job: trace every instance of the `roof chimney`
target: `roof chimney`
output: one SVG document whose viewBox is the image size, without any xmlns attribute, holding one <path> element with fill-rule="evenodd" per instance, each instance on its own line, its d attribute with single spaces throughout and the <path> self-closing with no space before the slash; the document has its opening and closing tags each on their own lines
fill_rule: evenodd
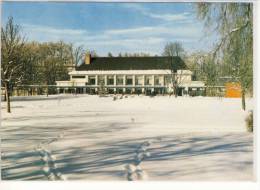
<svg viewBox="0 0 260 190">
<path fill-rule="evenodd" d="M 85 64 L 88 65 L 91 63 L 91 54 L 89 53 L 87 53 L 85 57 Z"/>
</svg>

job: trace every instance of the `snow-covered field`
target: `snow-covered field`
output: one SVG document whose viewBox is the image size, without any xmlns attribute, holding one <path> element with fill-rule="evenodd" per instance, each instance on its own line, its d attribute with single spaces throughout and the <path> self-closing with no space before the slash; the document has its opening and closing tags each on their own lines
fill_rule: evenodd
<svg viewBox="0 0 260 190">
<path fill-rule="evenodd" d="M 5 110 L 5 102 L 1 103 L 2 110 L 1 143 L 1 168 L 3 180 L 45 180 L 52 179 L 83 180 L 123 180 L 141 178 L 148 180 L 253 180 L 253 134 L 246 132 L 245 119 L 247 111 L 241 111 L 241 99 L 235 99 L 200 97 L 193 98 L 183 97 L 174 98 L 166 96 L 162 97 L 130 96 L 114 101 L 112 96 L 108 97 L 102 97 L 87 95 L 76 96 L 70 95 L 56 95 L 58 96 L 18 97 L 12 102 L 12 113 L 8 114 Z M 253 109 L 253 100 L 247 100 L 248 109 Z M 137 170 L 131 174 L 132 170 Z"/>
</svg>

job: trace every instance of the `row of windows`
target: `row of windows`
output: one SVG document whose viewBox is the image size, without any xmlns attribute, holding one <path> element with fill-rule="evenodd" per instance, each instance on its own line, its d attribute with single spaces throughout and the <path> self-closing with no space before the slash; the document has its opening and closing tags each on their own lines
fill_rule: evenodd
<svg viewBox="0 0 260 190">
<path fill-rule="evenodd" d="M 116 81 L 116 85 L 123 85 L 124 83 L 124 82 L 123 78 L 117 78 Z M 126 85 L 133 85 L 133 79 L 131 78 L 126 78 Z M 108 78 L 107 81 L 107 85 L 114 85 L 114 79 L 112 78 Z M 89 84 L 91 85 L 95 85 L 96 83 L 96 79 L 94 78 L 89 78 Z M 143 79 L 139 80 L 141 79 L 135 79 L 135 85 L 142 85 L 143 83 Z M 152 85 L 152 79 L 148 78 L 146 78 L 145 81 L 145 85 Z M 162 81 L 158 80 L 160 79 L 155 79 L 154 84 L 157 85 L 162 85 Z M 98 85 L 105 84 L 105 80 L 103 79 L 98 79 Z"/>
<path fill-rule="evenodd" d="M 152 80 L 153 80 L 151 76 L 146 76 L 145 79 L 141 76 L 136 76 L 135 79 L 135 85 L 141 85 L 143 84 L 143 80 L 145 80 L 145 85 L 152 85 Z M 114 85 L 114 80 L 115 80 L 114 76 L 108 76 L 107 79 L 107 85 Z M 117 76 L 116 79 L 116 83 L 117 85 L 121 85 L 125 84 L 123 82 L 124 80 L 122 76 Z M 163 81 L 161 80 L 159 76 L 155 76 L 154 80 L 154 84 L 157 85 L 162 85 Z M 126 85 L 133 85 L 133 77 L 131 76 L 126 76 Z M 94 76 L 90 76 L 89 79 L 89 83 L 87 84 L 94 85 L 96 84 L 96 77 Z M 103 76 L 98 76 L 98 85 L 100 85 L 103 83 L 105 83 L 105 77 Z M 75 75 L 71 77 L 74 79 L 83 79 L 86 77 L 83 75 Z M 164 77 L 165 82 L 166 84 L 170 83 L 171 80 L 170 77 Z"/>
</svg>

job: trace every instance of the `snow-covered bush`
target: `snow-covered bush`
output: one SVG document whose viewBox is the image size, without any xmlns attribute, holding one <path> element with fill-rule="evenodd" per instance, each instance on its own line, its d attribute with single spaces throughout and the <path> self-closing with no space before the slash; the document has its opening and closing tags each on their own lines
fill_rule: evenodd
<svg viewBox="0 0 260 190">
<path fill-rule="evenodd" d="M 249 113 L 249 114 L 246 118 L 245 120 L 246 122 L 247 131 L 249 132 L 253 132 L 253 113 L 252 109 Z"/>
</svg>

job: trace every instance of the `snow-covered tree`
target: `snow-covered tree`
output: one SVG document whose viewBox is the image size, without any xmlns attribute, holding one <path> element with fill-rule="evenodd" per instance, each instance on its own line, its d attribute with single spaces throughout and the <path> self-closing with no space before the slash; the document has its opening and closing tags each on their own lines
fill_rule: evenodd
<svg viewBox="0 0 260 190">
<path fill-rule="evenodd" d="M 2 48 L 1 57 L 1 82 L 4 87 L 5 91 L 5 95 L 7 104 L 7 112 L 11 113 L 10 102 L 10 91 L 14 85 L 15 86 L 21 82 L 25 74 L 23 67 L 25 60 L 24 51 L 24 47 L 25 41 L 23 36 L 21 35 L 20 28 L 18 25 L 14 24 L 13 19 L 11 16 L 4 27 L 1 27 L 1 50 Z"/>
<path fill-rule="evenodd" d="M 201 19 L 205 22 L 205 27 L 208 28 L 213 29 L 219 34 L 220 38 L 213 52 L 213 56 L 216 60 L 222 58 L 230 65 L 233 75 L 234 80 L 240 83 L 242 91 L 242 109 L 246 109 L 245 98 L 245 94 L 248 92 L 252 92 L 253 88 L 253 3 L 198 3 L 196 5 L 198 16 Z"/>
</svg>

